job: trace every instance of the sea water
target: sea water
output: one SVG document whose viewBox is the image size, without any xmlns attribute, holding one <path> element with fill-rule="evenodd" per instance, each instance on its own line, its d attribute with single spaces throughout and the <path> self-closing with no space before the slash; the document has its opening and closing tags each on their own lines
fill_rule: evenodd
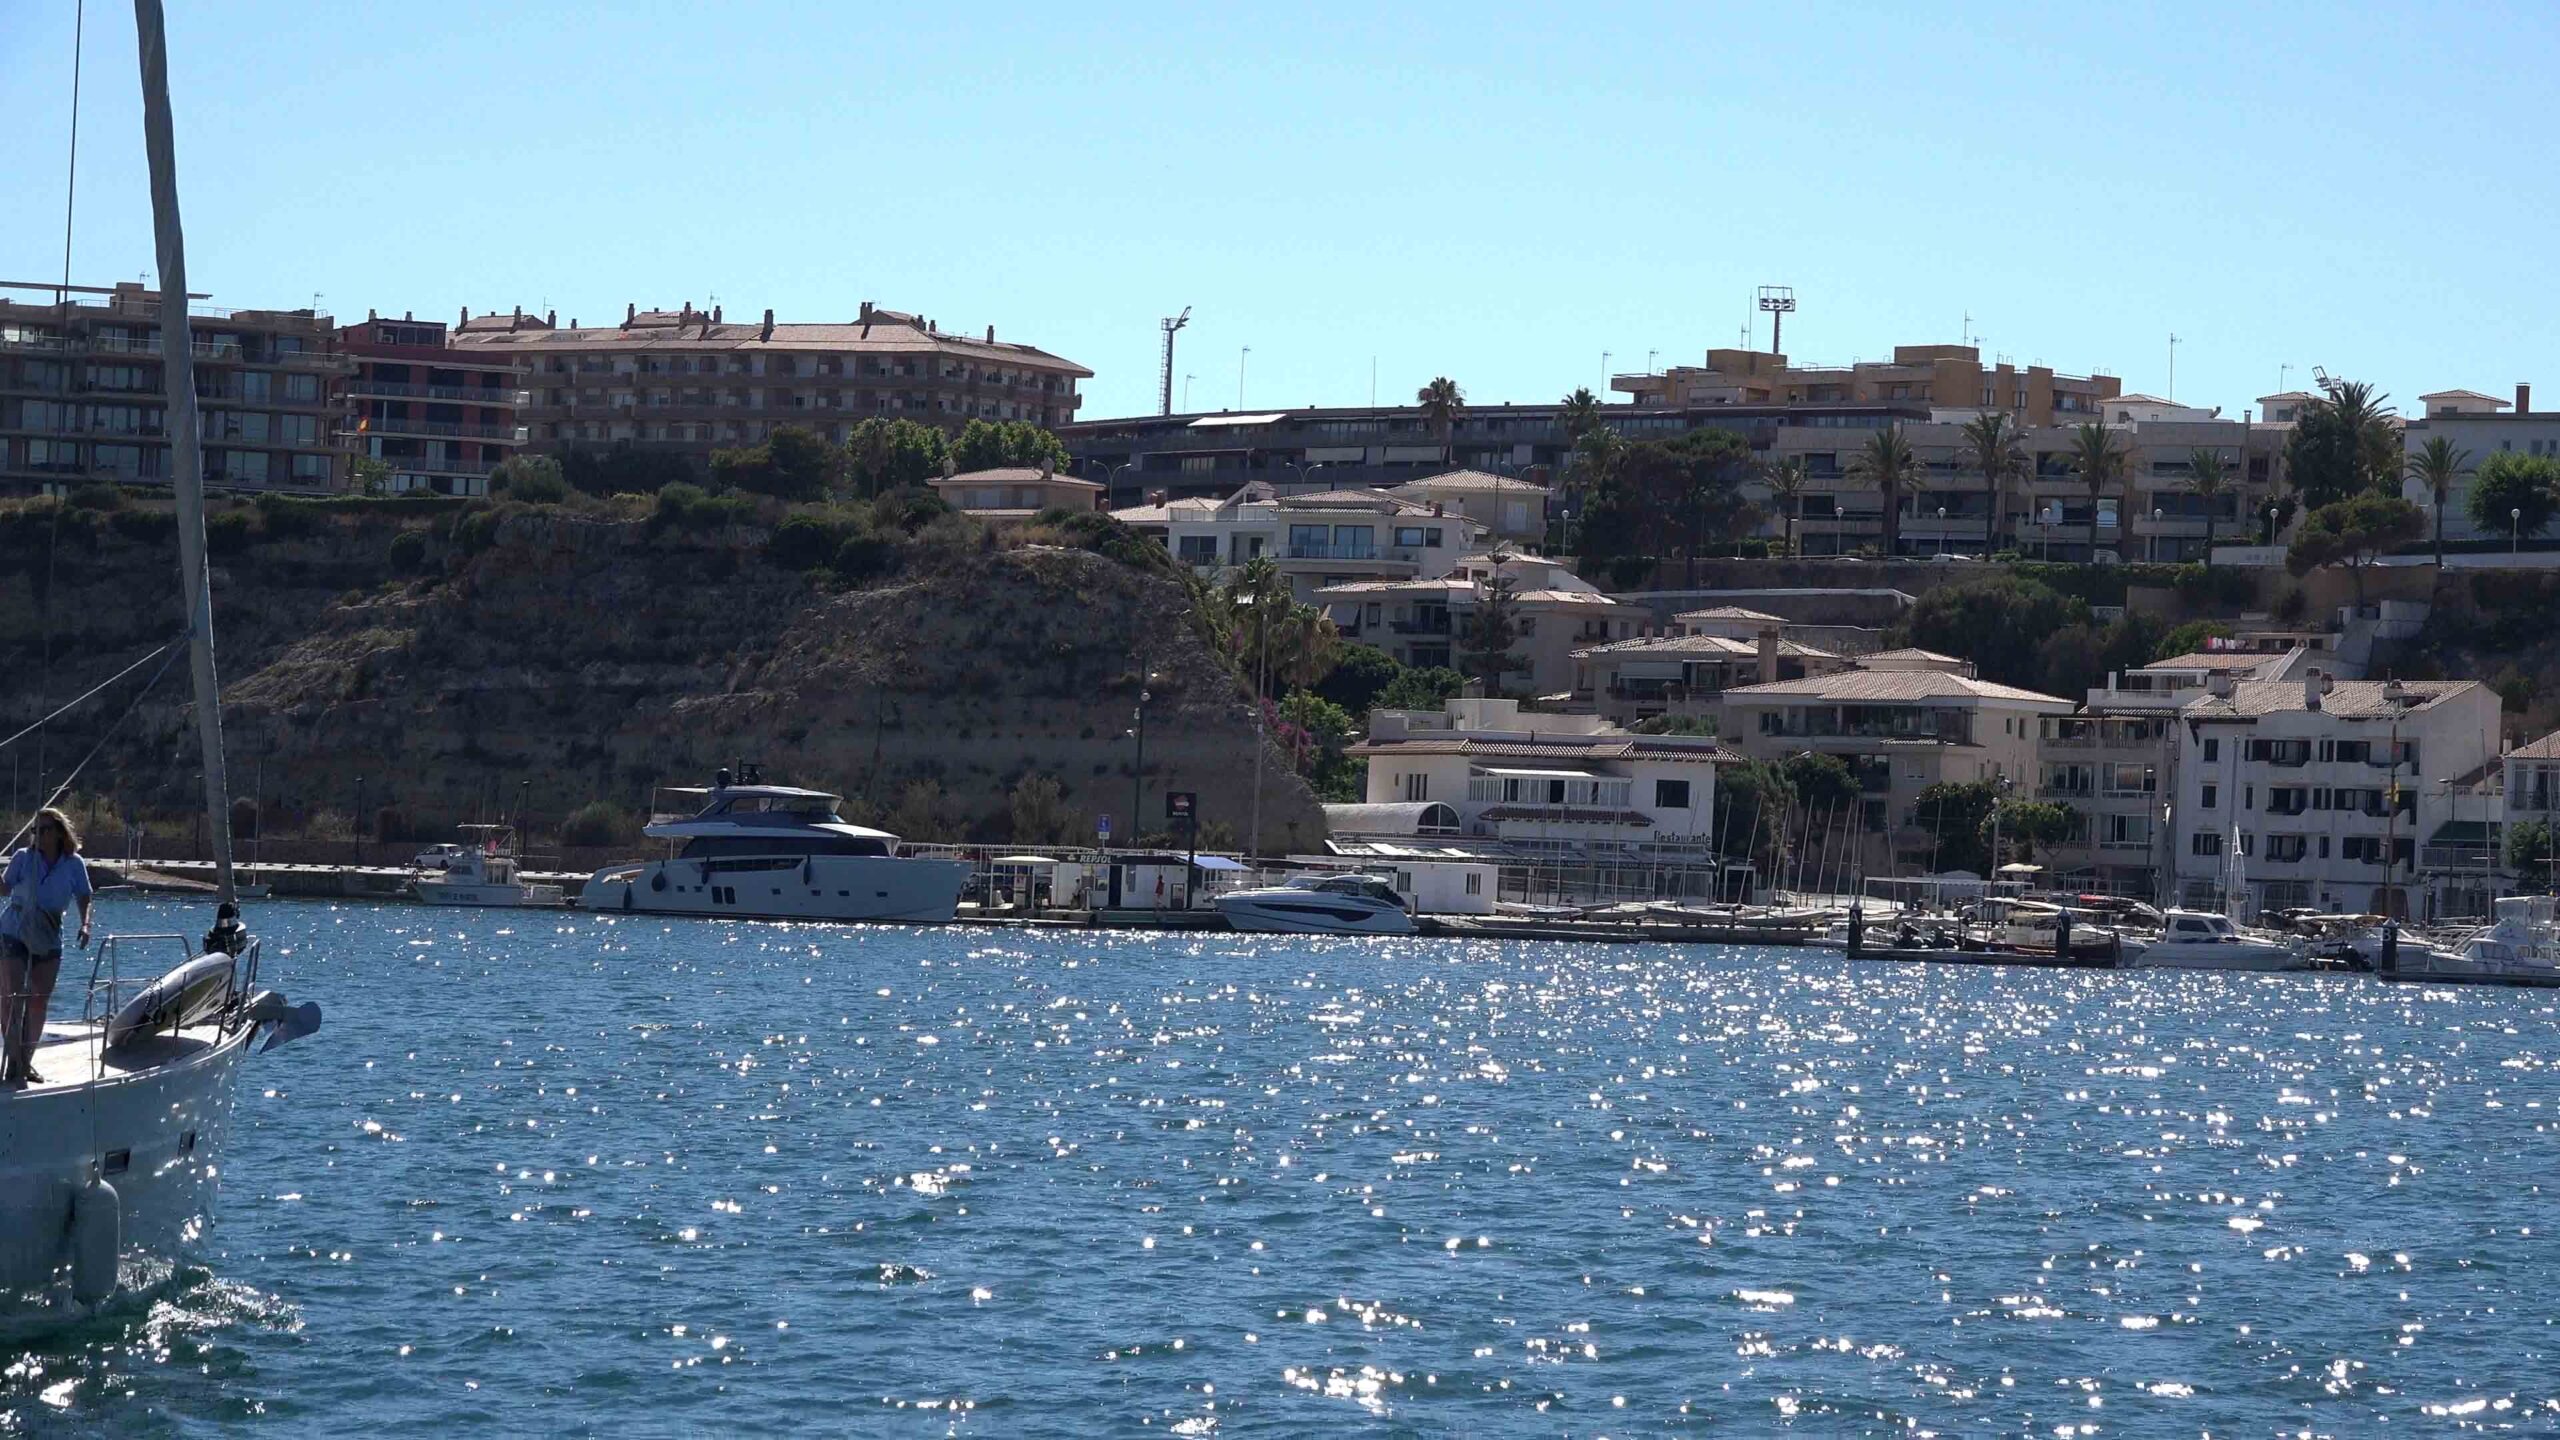
<svg viewBox="0 0 2560 1440">
<path fill-rule="evenodd" d="M 8 1433 L 659 1434 L 1876 1434 L 2197 1435 L 2560 1428 L 2555 998 L 2311 977 L 1900 967 L 1776 949 L 801 926 L 287 903 L 252 907 L 272 983 L 327 1007 L 325 1030 L 246 1066 L 215 1229 L 174 1279 L 65 1335 L 11 1347 L 0 1393 Z M 199 925 L 194 909 L 109 901 L 101 923 L 125 931 Z"/>
</svg>

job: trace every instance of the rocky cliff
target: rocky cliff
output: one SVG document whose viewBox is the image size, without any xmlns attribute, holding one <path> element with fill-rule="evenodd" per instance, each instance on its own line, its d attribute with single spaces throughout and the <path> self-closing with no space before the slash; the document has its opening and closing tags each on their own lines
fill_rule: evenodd
<svg viewBox="0 0 2560 1440">
<path fill-rule="evenodd" d="M 698 782 L 733 760 L 761 762 L 768 779 L 840 790 L 864 813 L 930 838 L 1057 840 L 1090 837 L 1097 814 L 1127 838 L 1137 746 L 1132 730 L 1142 670 L 1156 675 L 1146 708 L 1144 830 L 1161 831 L 1167 790 L 1197 791 L 1205 829 L 1243 838 L 1254 788 L 1252 709 L 1190 619 L 1188 593 L 1169 575 L 1077 548 L 944 545 L 853 588 L 773 563 L 754 524 L 680 534 L 610 509 L 514 508 L 401 516 L 362 510 L 289 514 L 273 506 L 265 519 L 217 522 L 215 592 L 234 794 L 257 794 L 273 832 L 323 814 L 392 807 L 415 835 L 521 805 L 537 830 L 597 798 L 643 813 L 653 785 Z M 173 534 L 160 516 L 35 510 L 0 524 L 0 657 L 23 682 L 0 702 L 12 730 L 167 639 L 176 627 Z M 195 775 L 182 664 L 113 736 L 78 788 L 122 813 L 186 815 Z M 1306 847 L 1323 834 L 1314 800 L 1275 750 L 1263 770 L 1263 843 Z M 57 778 L 123 708 L 119 691 L 50 730 L 42 768 Z M 1029 776 L 1052 776 L 1064 792 L 1050 817 L 1017 834 L 1010 793 Z M 38 763 L 33 740 L 14 749 L 20 804 L 33 804 Z"/>
</svg>

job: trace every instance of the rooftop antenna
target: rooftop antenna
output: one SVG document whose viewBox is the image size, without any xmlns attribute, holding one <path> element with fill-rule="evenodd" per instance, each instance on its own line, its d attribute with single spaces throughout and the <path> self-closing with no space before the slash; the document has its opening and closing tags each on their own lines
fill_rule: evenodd
<svg viewBox="0 0 2560 1440">
<path fill-rule="evenodd" d="M 1791 286 L 1762 285 L 1757 290 L 1756 310 L 1771 314 L 1773 327 L 1770 354 L 1782 354 L 1783 316 L 1797 309 Z"/>
<path fill-rule="evenodd" d="M 2180 342 L 2176 334 L 2172 331 L 2168 337 L 2168 373 L 2164 398 L 2174 401 L 2175 381 L 2175 366 L 2177 347 Z"/>
<path fill-rule="evenodd" d="M 2312 370 L 2316 385 L 2326 394 L 2334 397 L 2338 383 L 2321 366 L 2315 365 Z"/>
<path fill-rule="evenodd" d="M 1962 324 L 1962 343 L 1968 346 L 1972 346 L 1974 341 L 1970 327 L 1970 314 L 1968 310 L 1963 313 Z"/>
<path fill-rule="evenodd" d="M 1160 415 L 1172 414 L 1173 386 L 1173 360 L 1176 333 L 1187 325 L 1191 307 L 1185 306 L 1177 317 L 1164 317 L 1160 322 L 1162 333 L 1162 360 L 1160 376 Z"/>
<path fill-rule="evenodd" d="M 2289 381 L 2289 372 L 2293 368 L 2288 362 L 2279 366 L 2279 393 L 2283 393 Z"/>
<path fill-rule="evenodd" d="M 1659 353 L 1658 349 L 1649 349 L 1647 356 L 1646 373 L 1650 375 L 1656 372 L 1656 363 Z"/>
</svg>

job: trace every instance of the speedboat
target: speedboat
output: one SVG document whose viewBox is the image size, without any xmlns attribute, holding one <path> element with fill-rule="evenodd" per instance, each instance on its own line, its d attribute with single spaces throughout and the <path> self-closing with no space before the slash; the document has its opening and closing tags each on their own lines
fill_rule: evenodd
<svg viewBox="0 0 2560 1440">
<path fill-rule="evenodd" d="M 665 858 L 605 867 L 585 882 L 578 904 L 597 911 L 752 919 L 851 922 L 948 923 L 974 868 L 968 860 L 900 855 L 897 835 L 848 823 L 839 815 L 840 795 L 761 782 L 752 766 L 738 776 L 722 769 L 710 787 L 680 787 L 669 792 L 697 800 L 700 808 L 690 815 L 661 815 L 643 828 L 645 836 L 667 842 Z"/>
<path fill-rule="evenodd" d="M 1216 907 L 1234 930 L 1266 933 L 1413 934 L 1416 926 L 1402 899 L 1386 880 L 1365 874 L 1306 874 L 1293 877 L 1280 886 L 1231 891 L 1216 897 Z"/>
<path fill-rule="evenodd" d="M 2472 934 L 2450 953 L 2403 935 L 2383 951 L 2375 970 L 2384 979 L 2433 983 L 2465 983 L 2549 987 L 2560 986 L 2560 919 L 2551 896 L 2507 896 L 2493 900 L 2493 922 Z"/>
<path fill-rule="evenodd" d="M 413 896 L 429 904 L 456 906 L 549 908 L 565 905 L 565 895 L 559 885 L 530 883 L 520 880 L 512 826 L 470 825 L 461 829 L 480 838 L 478 844 L 439 847 L 435 853 L 441 862 L 408 886 Z"/>
<path fill-rule="evenodd" d="M 2229 918 L 2217 913 L 2173 908 L 2166 912 L 2158 939 L 2127 960 L 2129 967 L 2270 972 L 2318 968 L 2318 961 L 2297 944 L 2287 944 L 2243 934 Z"/>
</svg>

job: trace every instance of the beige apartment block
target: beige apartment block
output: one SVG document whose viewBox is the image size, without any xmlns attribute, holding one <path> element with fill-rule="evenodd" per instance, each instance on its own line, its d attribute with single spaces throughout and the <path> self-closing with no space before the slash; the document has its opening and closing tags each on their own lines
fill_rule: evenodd
<svg viewBox="0 0 2560 1440">
<path fill-rule="evenodd" d="M 1659 373 L 1614 376 L 1611 389 L 1630 395 L 1637 404 L 1666 406 L 1909 403 L 1943 408 L 2000 409 L 2035 427 L 2099 418 L 2105 402 L 2121 393 L 2121 381 L 2112 375 L 2070 376 L 2036 364 L 2022 368 L 2003 360 L 1984 366 L 1978 347 L 1958 344 L 1895 346 L 1892 360 L 1859 362 L 1846 366 L 1794 366 L 1784 354 L 1740 349 L 1709 349 L 1704 366 L 1673 366 Z"/>
<path fill-rule="evenodd" d="M 1086 368 L 1035 347 L 996 339 L 995 331 L 952 333 L 921 317 L 864 304 L 857 319 L 842 323 L 777 322 L 769 309 L 758 321 L 728 322 L 722 308 L 641 312 L 632 306 L 618 325 L 556 325 L 556 314 L 493 313 L 461 320 L 451 344 L 514 357 L 528 394 L 520 413 L 536 449 L 627 444 L 680 454 L 703 466 L 716 449 L 756 444 L 784 425 L 799 425 L 839 443 L 853 426 L 872 418 L 909 419 L 956 432 L 973 419 L 1026 422 L 1052 428 L 1073 420 Z"/>
<path fill-rule="evenodd" d="M 156 485 L 170 482 L 159 293 L 129 281 L 108 288 L 1 283 L 0 330 L 0 488 L 18 491 L 90 481 Z M 347 472 L 338 443 L 333 382 L 354 368 L 338 349 L 332 320 L 309 309 L 273 311 L 190 305 L 191 345 L 207 487 L 322 492 L 340 488 Z"/>
</svg>

